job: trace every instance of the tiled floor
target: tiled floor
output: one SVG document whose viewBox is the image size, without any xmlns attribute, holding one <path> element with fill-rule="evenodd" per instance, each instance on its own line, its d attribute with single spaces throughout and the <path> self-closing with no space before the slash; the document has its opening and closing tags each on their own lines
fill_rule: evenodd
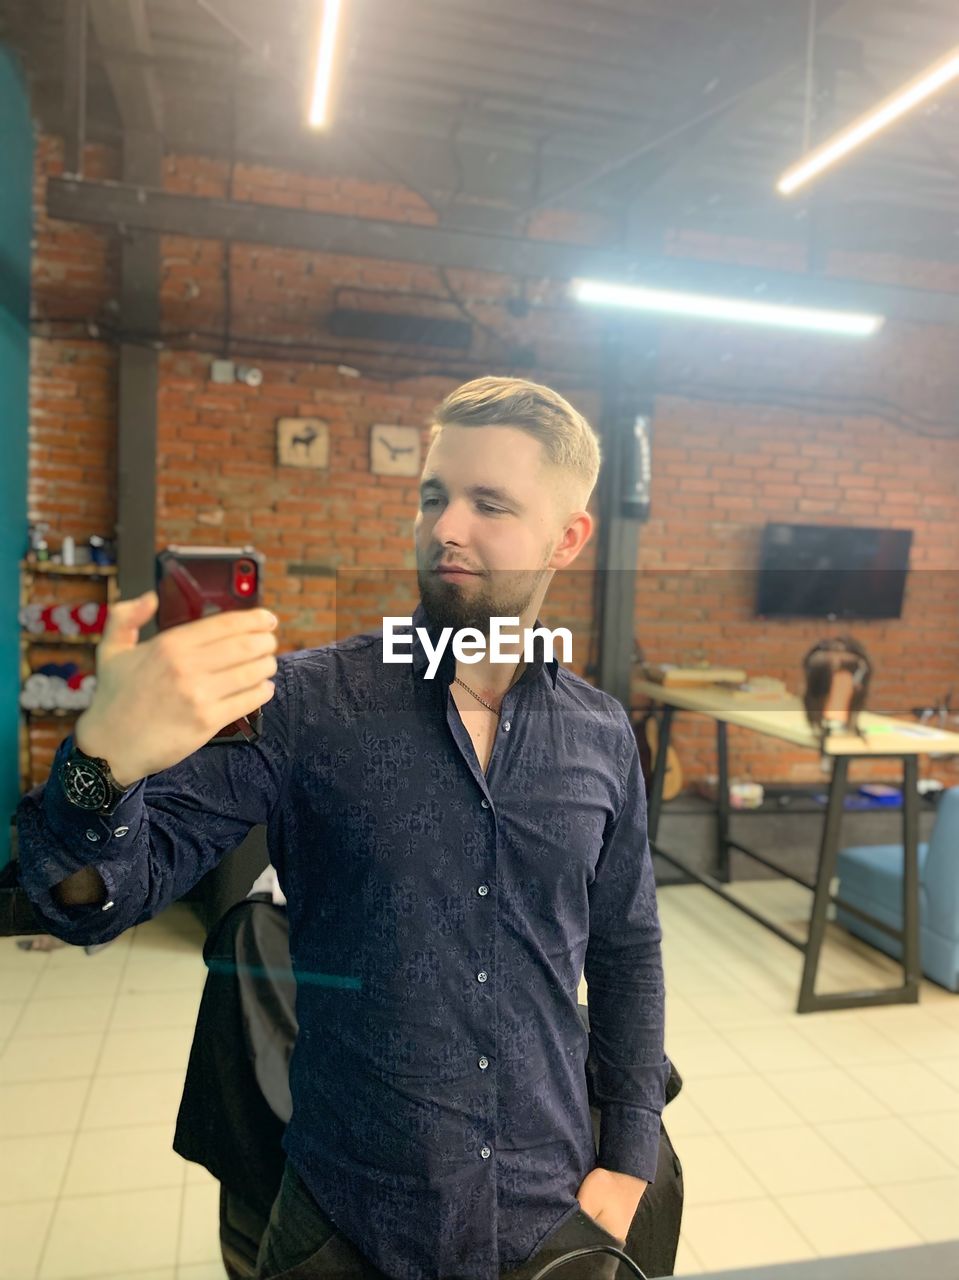
<svg viewBox="0 0 959 1280">
<path fill-rule="evenodd" d="M 959 999 L 926 983 L 921 1006 L 799 1016 L 793 1013 L 801 963 L 799 954 L 698 887 L 664 889 L 660 896 L 669 995 L 667 1049 L 685 1078 L 685 1089 L 665 1114 L 686 1174 L 687 1200 L 678 1274 L 896 1247 L 953 1238 L 959 1229 Z M 45 954 L 20 952 L 9 939 L 0 944 L 0 1280 L 222 1280 L 217 1235 L 217 1187 L 204 1171 L 175 1157 L 170 1142 L 204 971 L 200 955 L 201 929 L 187 908 L 177 907 L 92 957 L 72 948 Z M 896 968 L 838 932 L 825 955 L 825 986 L 895 984 Z M 802 922 L 807 900 L 787 883 L 767 882 L 738 888 L 785 922 Z"/>
<path fill-rule="evenodd" d="M 802 955 L 700 887 L 676 887 L 660 892 L 667 988 L 667 1051 L 684 1077 L 684 1091 L 666 1111 L 666 1123 L 685 1168 L 687 1205 L 677 1274 L 689 1275 L 735 1267 L 895 1248 L 959 1237 L 959 998 L 924 982 L 920 1006 L 795 1015 Z M 899 984 L 902 970 L 837 929 L 824 952 L 821 991 Z M 810 898 L 790 882 L 770 881 L 739 886 L 735 891 L 802 935 Z"/>
<path fill-rule="evenodd" d="M 0 1280 L 224 1280 L 218 1245 L 218 1186 L 206 1172 L 173 1154 L 171 1140 L 205 970 L 201 959 L 202 929 L 189 909 L 177 906 L 157 920 L 133 930 L 93 957 L 73 947 L 44 954 L 19 952 L 12 940 L 0 939 L 0 1135 Z"/>
</svg>

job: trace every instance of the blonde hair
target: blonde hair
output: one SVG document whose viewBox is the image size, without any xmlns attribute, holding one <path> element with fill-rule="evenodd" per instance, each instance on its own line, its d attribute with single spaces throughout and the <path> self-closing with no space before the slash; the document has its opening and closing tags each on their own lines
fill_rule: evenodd
<svg viewBox="0 0 959 1280">
<path fill-rule="evenodd" d="M 582 499 L 584 506 L 595 486 L 600 469 L 601 455 L 599 440 L 589 423 L 565 398 L 546 386 L 517 378 L 487 376 L 471 381 L 454 390 L 437 408 L 432 416 L 431 441 L 447 426 L 510 426 L 526 432 L 539 440 L 550 463 L 571 473 L 583 490 Z"/>
</svg>

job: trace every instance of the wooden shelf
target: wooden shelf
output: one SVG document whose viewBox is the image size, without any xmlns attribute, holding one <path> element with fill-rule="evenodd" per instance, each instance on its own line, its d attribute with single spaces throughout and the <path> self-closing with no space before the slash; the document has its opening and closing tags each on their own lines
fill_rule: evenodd
<svg viewBox="0 0 959 1280">
<path fill-rule="evenodd" d="M 20 707 L 21 714 L 29 721 L 58 720 L 78 716 L 88 708 L 31 709 Z"/>
<path fill-rule="evenodd" d="M 20 561 L 20 567 L 23 572 L 41 576 L 60 577 L 86 577 L 103 578 L 116 577 L 118 572 L 117 565 L 105 565 L 89 564 L 70 566 L 45 561 L 32 563 L 27 561 Z"/>
<path fill-rule="evenodd" d="M 36 634 L 29 633 L 21 636 L 21 644 L 26 647 L 30 646 L 42 648 L 52 647 L 92 647 L 98 644 L 102 638 L 101 633 L 71 637 L 57 635 L 43 636 Z"/>
<path fill-rule="evenodd" d="M 88 584 L 89 593 L 100 595 L 109 608 L 120 598 L 117 564 L 97 564 L 65 565 L 48 561 L 20 559 L 20 610 L 41 602 L 46 606 L 49 596 L 63 595 L 55 586 L 56 581 L 72 580 L 75 588 L 68 594 L 77 595 L 76 586 L 81 583 Z M 76 664 L 79 654 L 92 654 L 102 639 L 102 634 L 74 635 L 29 631 L 20 624 L 20 676 L 21 688 L 34 673 L 40 655 L 49 663 L 70 658 Z M 59 724 L 61 732 L 69 732 L 69 727 L 86 708 L 60 708 L 46 709 L 19 707 L 19 756 L 21 791 L 25 793 L 35 785 L 32 737 L 34 728 L 44 724 L 51 729 Z"/>
</svg>

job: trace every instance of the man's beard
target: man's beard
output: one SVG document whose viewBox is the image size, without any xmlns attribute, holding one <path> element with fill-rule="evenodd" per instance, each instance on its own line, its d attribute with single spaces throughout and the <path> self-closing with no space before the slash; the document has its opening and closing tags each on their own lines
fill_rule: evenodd
<svg viewBox="0 0 959 1280">
<path fill-rule="evenodd" d="M 544 568 L 510 573 L 508 581 L 498 583 L 488 577 L 481 589 L 464 591 L 460 584 L 447 581 L 428 570 L 418 569 L 418 579 L 421 601 L 431 625 L 439 629 L 449 627 L 456 631 L 472 627 L 488 637 L 491 617 L 522 618 L 538 590 L 548 569 Z"/>
</svg>

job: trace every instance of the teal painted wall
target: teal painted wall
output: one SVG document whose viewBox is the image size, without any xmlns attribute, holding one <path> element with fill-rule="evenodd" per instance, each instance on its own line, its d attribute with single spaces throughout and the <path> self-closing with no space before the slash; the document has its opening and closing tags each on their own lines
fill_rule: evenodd
<svg viewBox="0 0 959 1280">
<path fill-rule="evenodd" d="M 25 551 L 27 531 L 28 400 L 31 201 L 33 154 L 33 136 L 27 92 L 17 61 L 9 51 L 0 46 L 0 867 L 9 861 L 11 819 L 19 798 L 18 741 L 19 711 L 19 561 Z"/>
</svg>

